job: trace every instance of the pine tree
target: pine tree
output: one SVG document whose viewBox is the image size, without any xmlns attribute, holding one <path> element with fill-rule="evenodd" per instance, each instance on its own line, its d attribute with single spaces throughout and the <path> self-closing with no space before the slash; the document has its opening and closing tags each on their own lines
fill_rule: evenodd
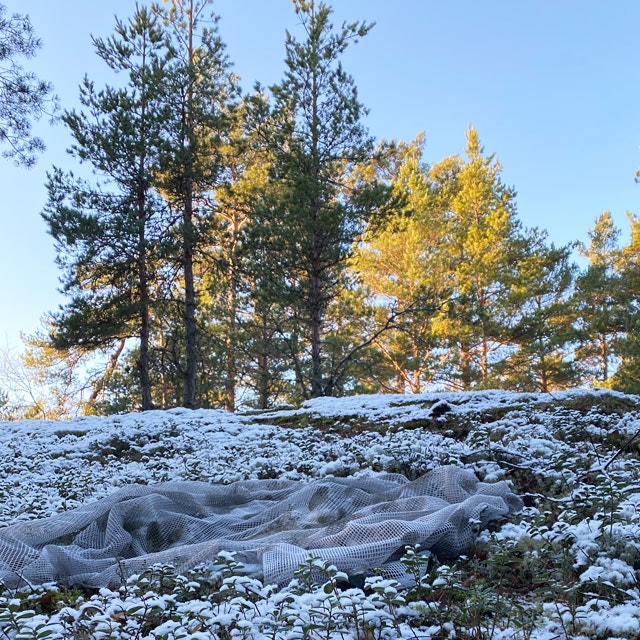
<svg viewBox="0 0 640 640">
<path fill-rule="evenodd" d="M 336 31 L 330 21 L 331 9 L 323 3 L 310 0 L 295 0 L 294 5 L 305 35 L 301 42 L 287 32 L 285 61 L 287 69 L 283 81 L 272 88 L 274 107 L 269 144 L 274 156 L 272 179 L 281 186 L 278 202 L 263 210 L 270 215 L 260 220 L 262 245 L 274 262 L 270 287 L 274 295 L 289 306 L 289 325 L 281 334 L 287 336 L 292 368 L 301 398 L 331 395 L 336 391 L 336 372 L 324 349 L 327 314 L 330 305 L 344 288 L 347 263 L 354 241 L 359 237 L 375 205 L 350 180 L 354 166 L 370 157 L 373 144 L 361 122 L 365 110 L 359 101 L 353 79 L 343 70 L 340 59 L 350 42 L 366 35 L 371 26 L 363 23 L 346 24 Z"/>
<path fill-rule="evenodd" d="M 180 217 L 176 235 L 176 245 L 172 250 L 182 271 L 185 358 L 182 368 L 184 381 L 183 406 L 192 408 L 196 406 L 196 391 L 198 375 L 198 260 L 203 245 L 207 243 L 208 226 L 213 218 L 207 204 L 207 197 L 220 182 L 225 170 L 223 149 L 232 100 L 236 92 L 224 46 L 217 29 L 218 18 L 210 10 L 211 0 L 169 0 L 166 7 L 154 6 L 154 12 L 164 20 L 166 42 L 171 58 L 171 68 L 162 81 L 172 98 L 165 128 L 172 150 L 165 155 L 159 176 L 161 193 Z"/>
<path fill-rule="evenodd" d="M 56 111 L 57 101 L 52 95 L 52 84 L 38 78 L 34 73 L 26 71 L 16 60 L 22 57 L 28 59 L 33 58 L 42 44 L 36 36 L 28 16 L 16 14 L 7 17 L 5 5 L 0 5 L 0 141 L 9 147 L 3 153 L 4 157 L 13 158 L 16 164 L 30 167 L 35 163 L 37 155 L 44 150 L 44 141 L 32 133 L 32 122 L 39 119 L 49 110 L 51 116 Z"/>
<path fill-rule="evenodd" d="M 237 388 L 247 383 L 247 370 L 258 356 L 249 349 L 253 310 L 251 295 L 256 276 L 252 252 L 247 240 L 255 209 L 268 187 L 269 158 L 257 139 L 249 118 L 248 101 L 260 100 L 260 96 L 252 96 L 236 109 L 233 120 L 229 122 L 227 143 L 222 149 L 226 171 L 226 179 L 215 188 L 210 209 L 216 220 L 216 232 L 213 236 L 214 241 L 206 250 L 209 267 L 203 278 L 202 315 L 205 319 L 203 331 L 210 336 L 219 353 L 223 372 L 222 391 L 224 407 L 231 412 L 235 409 Z"/>
<path fill-rule="evenodd" d="M 589 231 L 590 242 L 588 246 L 580 246 L 580 253 L 589 260 L 589 265 L 577 278 L 575 292 L 573 298 L 579 320 L 579 343 L 576 349 L 576 357 L 593 383 L 599 385 L 606 384 L 617 367 L 615 352 L 615 345 L 625 331 L 628 313 L 628 300 L 618 268 L 620 252 L 618 245 L 620 231 L 615 227 L 610 212 L 606 211 L 595 220 L 594 228 Z"/>
<path fill-rule="evenodd" d="M 242 253 L 243 274 L 249 285 L 249 300 L 250 310 L 243 322 L 245 337 L 242 350 L 248 365 L 244 383 L 255 393 L 255 405 L 263 409 L 282 402 L 296 403 L 305 399 L 303 376 L 299 365 L 301 358 L 298 348 L 300 323 L 287 281 L 287 269 L 284 256 L 286 232 L 280 225 L 280 204 L 282 197 L 282 184 L 273 178 L 273 158 L 271 154 L 272 146 L 267 145 L 263 151 L 264 165 L 268 170 L 268 179 L 258 198 L 252 201 L 252 222 L 248 225 Z M 273 132 L 269 131 L 267 141 L 272 140 Z M 273 123 L 267 122 L 265 127 L 269 129 Z"/>
<path fill-rule="evenodd" d="M 470 126 L 466 133 L 466 163 L 455 156 L 432 168 L 432 172 L 440 178 L 439 197 L 447 208 L 443 227 L 442 250 L 446 253 L 453 294 L 434 322 L 434 332 L 445 342 L 449 351 L 448 365 L 451 369 L 449 378 L 454 387 L 466 390 L 479 384 L 486 384 L 494 355 L 499 355 L 502 344 L 500 327 L 495 325 L 495 319 L 501 316 L 501 307 L 515 261 L 514 250 L 520 224 L 516 217 L 514 190 L 504 185 L 501 179 L 501 166 L 493 155 L 485 156 L 476 130 Z"/>
<path fill-rule="evenodd" d="M 572 387 L 580 382 L 579 372 L 572 355 L 572 346 L 576 339 L 575 316 L 571 295 L 576 269 L 570 258 L 571 246 L 557 247 L 547 244 L 547 233 L 534 228 L 526 231 L 519 241 L 520 248 L 516 270 L 512 274 L 510 290 L 505 294 L 504 316 L 499 324 L 503 327 L 503 340 L 508 356 L 493 367 L 488 380 L 490 386 L 533 392 L 548 392 Z"/>
<path fill-rule="evenodd" d="M 406 391 L 419 393 L 436 380 L 437 372 L 437 342 L 432 331 L 431 322 L 437 308 L 447 296 L 447 277 L 442 268 L 443 259 L 441 249 L 443 214 L 434 195 L 427 168 L 422 163 L 424 138 L 420 136 L 412 142 L 396 144 L 386 152 L 390 183 L 395 204 L 401 204 L 380 228 L 371 229 L 360 245 L 351 266 L 365 289 L 376 319 L 377 334 L 373 342 L 381 357 L 375 377 L 382 390 L 402 393 Z"/>
<path fill-rule="evenodd" d="M 622 322 L 617 322 L 617 328 L 622 330 L 621 334 L 614 340 L 613 350 L 618 361 L 616 370 L 606 385 L 614 389 L 629 393 L 640 393 L 640 217 L 627 212 L 630 228 L 630 238 L 629 243 L 621 248 L 617 255 L 616 270 L 619 275 L 619 288 L 614 291 L 622 291 L 620 302 L 622 303 Z"/>
<path fill-rule="evenodd" d="M 94 174 L 94 180 L 81 179 L 55 168 L 48 178 L 49 198 L 43 216 L 55 241 L 59 263 L 63 271 L 63 291 L 72 298 L 54 318 L 53 343 L 58 348 L 80 347 L 86 350 L 104 349 L 115 346 L 121 352 L 123 339 L 136 336 L 138 340 L 139 355 L 136 364 L 141 409 L 146 410 L 153 406 L 149 369 L 149 350 L 154 262 L 158 243 L 166 228 L 160 205 L 152 190 L 153 177 L 157 169 L 161 149 L 166 100 L 163 81 L 166 62 L 162 32 L 155 17 L 141 7 L 127 24 L 117 19 L 114 35 L 106 40 L 94 39 L 97 53 L 113 71 L 125 71 L 128 77 L 124 87 L 97 90 L 87 77 L 81 88 L 82 111 L 65 112 L 63 119 L 75 141 L 70 151 L 79 162 L 89 164 Z"/>
</svg>

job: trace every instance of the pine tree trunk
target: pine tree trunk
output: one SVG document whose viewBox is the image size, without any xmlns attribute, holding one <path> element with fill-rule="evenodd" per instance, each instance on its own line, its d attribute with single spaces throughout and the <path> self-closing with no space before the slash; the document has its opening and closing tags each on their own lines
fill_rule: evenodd
<svg viewBox="0 0 640 640">
<path fill-rule="evenodd" d="M 160 379 L 160 389 L 159 387 L 160 405 L 160 409 L 167 409 L 169 405 L 168 400 L 169 395 L 168 390 L 168 379 L 166 367 L 167 367 L 167 341 L 164 327 L 161 327 L 159 332 L 160 346 L 160 369 L 159 373 Z"/>
<path fill-rule="evenodd" d="M 482 331 L 483 331 L 482 340 L 481 365 L 481 382 L 485 383 L 488 377 L 488 355 L 489 351 L 487 338 L 486 333 L 483 326 Z"/>
<path fill-rule="evenodd" d="M 194 272 L 194 252 L 193 205 L 192 178 L 187 176 L 186 183 L 184 213 L 183 222 L 184 226 L 183 235 L 183 270 L 185 293 L 184 316 L 186 363 L 184 381 L 183 405 L 187 408 L 195 408 L 196 404 L 197 349 L 196 306 L 197 307 Z"/>
<path fill-rule="evenodd" d="M 310 312 L 311 334 L 311 362 L 312 366 L 311 379 L 311 396 L 315 398 L 324 395 L 322 373 L 321 331 L 322 327 L 321 288 L 319 276 L 314 273 L 311 278 L 310 289 Z"/>
<path fill-rule="evenodd" d="M 412 354 L 415 368 L 413 372 L 412 381 L 410 387 L 410 391 L 413 393 L 421 393 L 421 368 L 418 364 L 420 356 L 420 352 L 419 347 L 416 340 L 414 338 L 412 341 Z"/>
<path fill-rule="evenodd" d="M 146 239 L 146 194 L 144 184 L 140 184 L 138 188 L 137 200 L 138 214 L 138 292 L 140 304 L 139 357 L 137 364 L 140 386 L 142 412 L 153 408 L 149 370 L 150 311 Z M 144 169 L 144 158 L 140 159 L 141 176 Z"/>
<path fill-rule="evenodd" d="M 540 391 L 543 393 L 549 393 L 549 374 L 546 362 L 544 347 L 542 340 L 538 340 L 539 347 L 540 351 L 540 369 L 541 373 L 540 378 Z"/>
<path fill-rule="evenodd" d="M 471 362 L 471 355 L 465 344 L 461 344 L 461 351 L 460 355 L 461 361 L 461 371 L 460 380 L 462 391 L 470 391 L 472 379 Z"/>
<path fill-rule="evenodd" d="M 269 408 L 270 393 L 269 388 L 269 357 L 268 353 L 269 335 L 267 316 L 266 310 L 261 313 L 256 309 L 260 318 L 260 324 L 261 340 L 259 352 L 257 355 L 257 381 L 258 403 L 259 408 L 265 410 Z"/>
<path fill-rule="evenodd" d="M 321 227 L 321 203 L 316 190 L 312 195 L 313 234 L 310 276 L 310 295 L 309 304 L 311 331 L 311 396 L 315 398 L 325 395 L 323 387 L 322 372 L 322 352 L 321 343 L 323 310 L 322 271 L 321 258 L 322 254 Z M 313 189 L 318 190 L 320 182 L 318 114 L 319 89 L 316 69 L 314 68 L 312 86 L 311 155 L 312 165 Z"/>
<path fill-rule="evenodd" d="M 146 152 L 143 151 L 138 161 L 137 191 L 136 195 L 137 205 L 138 239 L 137 243 L 138 263 L 138 293 L 140 306 L 139 347 L 139 358 L 137 364 L 140 386 L 142 412 L 153 408 L 149 367 L 150 315 L 150 304 L 147 257 L 147 240 L 146 236 L 147 218 Z M 141 128 L 140 132 L 144 148 L 145 139 L 147 134 L 147 123 L 146 119 L 147 109 L 146 101 L 142 101 Z M 146 49 L 143 55 L 143 67 L 146 67 Z"/>
<path fill-rule="evenodd" d="M 193 181 L 193 156 L 186 163 L 185 172 L 183 249 L 185 292 L 184 322 L 185 334 L 186 365 L 185 372 L 183 403 L 186 408 L 195 408 L 196 404 L 197 359 L 196 294 L 194 271 L 194 247 L 195 241 L 193 211 L 194 186 Z M 186 100 L 186 112 L 185 116 L 186 136 L 190 154 L 195 133 L 193 119 L 193 88 L 189 87 Z M 193 64 L 194 58 L 194 46 L 193 42 L 194 28 L 193 0 L 189 0 L 188 9 L 188 39 L 187 52 L 189 64 Z"/>
<path fill-rule="evenodd" d="M 489 345 L 485 320 L 486 314 L 486 298 L 487 298 L 485 290 L 481 286 L 479 293 L 480 313 L 481 321 L 480 325 L 481 333 L 481 360 L 480 364 L 481 374 L 481 381 L 484 385 L 488 377 Z"/>
<path fill-rule="evenodd" d="M 605 382 L 609 378 L 608 361 L 608 349 L 607 338 L 606 334 L 601 334 L 599 338 L 600 348 L 600 356 L 602 364 L 602 381 Z"/>
<path fill-rule="evenodd" d="M 236 280 L 234 257 L 232 253 L 229 271 L 229 281 L 227 295 L 227 330 L 225 340 L 225 350 L 226 366 L 224 390 L 224 401 L 226 410 L 232 412 L 235 410 L 236 397 L 236 386 L 237 372 L 234 346 L 236 330 L 237 301 Z"/>
<path fill-rule="evenodd" d="M 146 260 L 143 253 L 139 261 L 139 292 L 141 309 L 140 312 L 140 323 L 139 338 L 140 342 L 139 351 L 139 358 L 137 364 L 140 385 L 141 397 L 141 408 L 143 412 L 154 408 L 152 399 L 150 375 L 149 374 L 149 350 L 150 328 L 150 319 L 149 302 Z"/>
</svg>

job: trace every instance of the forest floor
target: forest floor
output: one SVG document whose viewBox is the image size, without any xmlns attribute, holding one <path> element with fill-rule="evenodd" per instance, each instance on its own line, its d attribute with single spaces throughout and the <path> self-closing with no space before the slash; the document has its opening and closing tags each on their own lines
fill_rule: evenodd
<svg viewBox="0 0 640 640">
<path fill-rule="evenodd" d="M 126 485 L 188 480 L 225 484 L 243 480 L 276 478 L 303 481 L 320 478 L 338 478 L 383 472 L 401 474 L 411 481 L 444 464 L 465 467 L 486 483 L 506 481 L 525 507 L 480 531 L 468 554 L 453 560 L 438 559 L 408 546 L 401 561 L 414 579 L 406 585 L 374 572 L 359 586 L 347 582 L 338 567 L 310 562 L 289 585 L 276 587 L 246 573 L 232 555 L 224 553 L 182 575 L 169 565 L 155 566 L 116 585 L 94 590 L 57 583 L 0 587 L 0 632 L 9 640 L 39 640 L 105 638 L 173 640 L 182 638 L 315 639 L 373 640 L 378 638 L 463 639 L 628 639 L 640 637 L 640 398 L 601 390 L 540 394 L 519 394 L 506 392 L 438 393 L 413 396 L 380 395 L 310 401 L 299 408 L 237 416 L 220 411 L 178 409 L 107 417 L 86 417 L 67 422 L 0 422 L 0 527 L 45 518 L 103 498 Z"/>
</svg>

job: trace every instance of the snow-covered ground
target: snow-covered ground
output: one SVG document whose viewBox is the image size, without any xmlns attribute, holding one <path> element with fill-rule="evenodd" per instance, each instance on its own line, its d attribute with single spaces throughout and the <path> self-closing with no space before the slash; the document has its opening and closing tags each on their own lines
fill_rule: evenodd
<svg viewBox="0 0 640 640">
<path fill-rule="evenodd" d="M 538 638 L 640 638 L 640 399 L 603 391 L 538 395 L 488 391 L 464 394 L 389 395 L 315 400 L 298 409 L 243 416 L 217 411 L 176 410 L 100 418 L 88 417 L 68 422 L 0 422 L 0 526 L 47 517 L 101 498 L 128 484 L 188 479 L 223 484 L 245 479 L 344 477 L 374 471 L 398 472 L 413 480 L 435 467 L 453 464 L 470 469 L 484 482 L 507 480 L 527 505 L 520 513 L 481 532 L 470 554 L 453 562 L 423 559 L 409 548 L 403 561 L 417 582 L 406 588 L 374 575 L 363 585 L 346 584 L 332 567 L 311 563 L 286 588 L 276 588 L 244 574 L 227 553 L 183 577 L 167 567 L 159 567 L 116 588 L 85 593 L 62 585 L 33 586 L 17 591 L 4 588 L 0 596 L 0 629 L 7 638 L 304 638 Z"/>
</svg>

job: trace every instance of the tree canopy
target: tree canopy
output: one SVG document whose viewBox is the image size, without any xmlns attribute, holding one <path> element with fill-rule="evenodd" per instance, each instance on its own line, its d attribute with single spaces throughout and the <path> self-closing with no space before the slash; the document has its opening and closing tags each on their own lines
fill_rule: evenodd
<svg viewBox="0 0 640 640">
<path fill-rule="evenodd" d="M 38 155 L 45 147 L 43 139 L 33 133 L 33 123 L 46 114 L 53 116 L 56 108 L 56 100 L 53 96 L 53 88 L 50 82 L 39 78 L 32 72 L 25 69 L 21 63 L 22 59 L 28 60 L 34 57 L 41 46 L 41 42 L 35 33 L 28 15 L 12 14 L 8 16 L 6 7 L 0 3 L 0 142 L 4 147 L 3 156 L 14 160 L 16 164 L 31 167 L 35 162 Z"/>
<path fill-rule="evenodd" d="M 66 302 L 46 319 L 46 331 L 30 338 L 24 362 L 32 378 L 59 391 L 60 400 L 50 405 L 70 413 L 70 395 L 77 394 L 76 411 L 109 412 L 175 407 L 268 407 L 320 397 L 370 392 L 419 393 L 431 389 L 467 390 L 493 388 L 549 392 L 577 385 L 604 386 L 633 392 L 640 388 L 639 218 L 629 213 L 630 242 L 624 245 L 608 211 L 595 218 L 588 245 L 555 246 L 543 229 L 524 227 L 518 216 L 516 189 L 505 183 L 498 155 L 485 152 L 478 129 L 470 125 L 464 133 L 464 152 L 429 162 L 423 133 L 408 142 L 379 140 L 366 128 L 366 108 L 359 98 L 356 81 L 343 66 L 345 53 L 374 27 L 360 20 L 334 27 L 330 5 L 315 0 L 293 0 L 298 32 L 286 32 L 282 81 L 242 94 L 210 0 L 168 0 L 161 5 L 138 6 L 131 18 L 116 20 L 112 36 L 93 39 L 96 54 L 119 79 L 100 88 L 87 76 L 80 87 L 80 108 L 64 111 L 61 118 L 73 140 L 68 159 L 48 172 L 48 201 L 42 214 L 55 244 Z M 29 166 L 42 143 L 31 135 L 30 122 L 43 113 L 52 89 L 15 65 L 15 56 L 32 56 L 39 46 L 26 17 L 7 17 L 0 6 L 0 63 L 8 61 L 7 72 L 0 74 L 0 132 L 13 159 Z M 27 102 L 12 103 L 1 84 L 20 80 Z M 3 411 L 12 416 L 7 398 L 0 392 Z M 33 401 L 33 415 L 49 404 Z"/>
</svg>

